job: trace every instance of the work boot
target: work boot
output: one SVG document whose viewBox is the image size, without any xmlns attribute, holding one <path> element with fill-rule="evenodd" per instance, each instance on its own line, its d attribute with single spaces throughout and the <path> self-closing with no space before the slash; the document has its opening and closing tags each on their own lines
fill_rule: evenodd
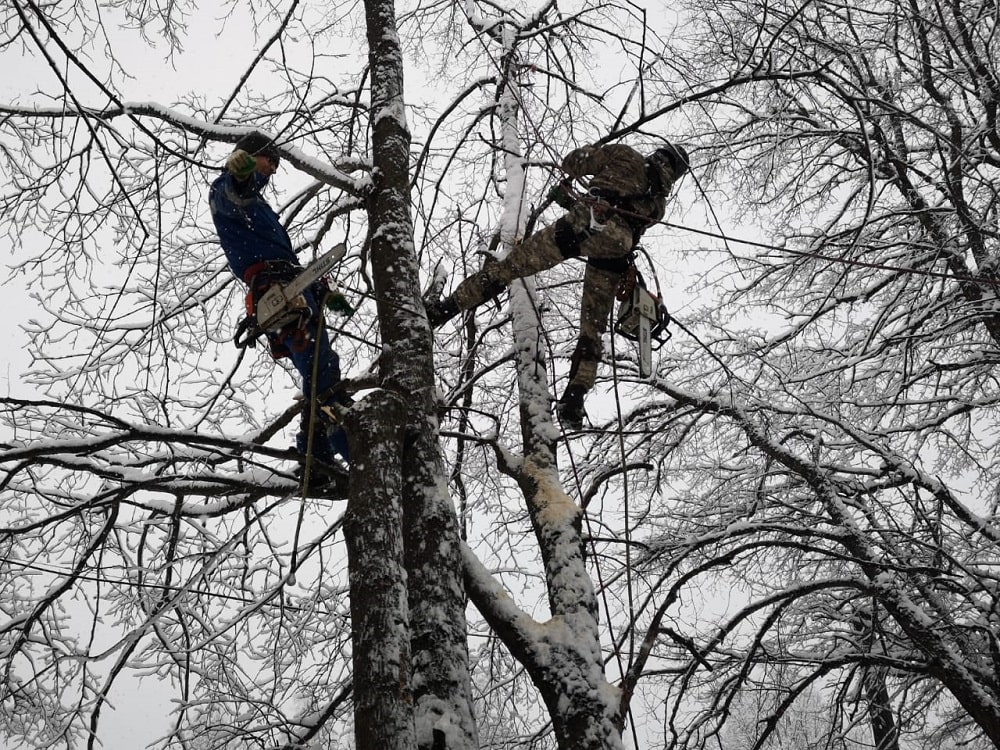
<svg viewBox="0 0 1000 750">
<path fill-rule="evenodd" d="M 307 407 L 303 410 L 299 431 L 296 438 L 296 448 L 303 457 L 307 455 L 310 445 L 310 419 L 312 418 L 312 455 L 322 463 L 336 466 L 349 465 L 350 461 L 347 437 L 342 427 L 338 424 L 332 406 L 322 405 L 316 409 L 316 413 L 311 418 Z M 353 403 L 349 396 L 342 395 L 338 399 L 345 407 Z"/>
<path fill-rule="evenodd" d="M 428 319 L 432 329 L 436 329 L 459 314 L 460 310 L 458 304 L 452 295 L 443 299 L 425 302 L 425 306 Z"/>
<path fill-rule="evenodd" d="M 569 384 L 557 405 L 557 415 L 564 427 L 573 430 L 580 430 L 583 426 L 583 421 L 586 416 L 584 401 L 587 390 L 583 385 L 575 384 Z"/>
<path fill-rule="evenodd" d="M 348 470 L 334 457 L 328 457 L 329 464 L 313 456 L 309 464 L 308 483 L 306 481 L 306 471 L 304 463 L 295 468 L 294 473 L 300 484 L 300 492 L 305 492 L 308 497 L 319 497 L 335 495 L 345 497 L 348 491 L 349 483 L 349 477 Z"/>
<path fill-rule="evenodd" d="M 308 489 L 308 494 L 319 496 L 327 493 L 346 492 L 349 470 L 346 441 L 342 428 L 329 424 L 324 418 L 317 418 L 314 430 L 312 452 L 308 452 L 308 433 L 302 432 L 297 436 L 296 447 L 302 461 L 296 468 L 295 473 L 302 489 Z M 338 431 L 342 439 L 338 440 L 334 437 Z M 305 472 L 308 466 L 308 478 Z"/>
</svg>

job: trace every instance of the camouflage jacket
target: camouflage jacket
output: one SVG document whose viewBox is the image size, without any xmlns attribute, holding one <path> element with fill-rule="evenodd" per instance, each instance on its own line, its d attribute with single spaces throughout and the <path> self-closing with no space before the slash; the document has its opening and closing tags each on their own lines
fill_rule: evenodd
<svg viewBox="0 0 1000 750">
<path fill-rule="evenodd" d="M 562 167 L 565 172 L 585 185 L 597 196 L 607 201 L 618 210 L 621 217 L 631 226 L 637 235 L 662 219 L 665 213 L 666 194 L 651 193 L 646 170 L 646 160 L 637 150 L 622 144 L 584 146 L 571 151 L 563 160 Z"/>
</svg>

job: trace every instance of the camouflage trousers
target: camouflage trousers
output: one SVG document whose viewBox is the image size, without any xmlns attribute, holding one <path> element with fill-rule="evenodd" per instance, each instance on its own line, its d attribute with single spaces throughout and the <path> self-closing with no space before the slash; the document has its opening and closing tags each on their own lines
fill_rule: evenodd
<svg viewBox="0 0 1000 750">
<path fill-rule="evenodd" d="M 496 296 L 515 279 L 523 278 L 554 267 L 568 258 L 580 256 L 588 259 L 584 276 L 578 342 L 572 358 L 569 385 L 579 385 L 588 390 L 593 387 L 602 352 L 602 341 L 620 280 L 626 267 L 626 260 L 634 246 L 633 230 L 619 215 L 592 216 L 590 205 L 581 202 L 574 205 L 560 221 L 546 227 L 517 245 L 502 259 L 488 263 L 484 269 L 463 281 L 451 296 L 461 310 L 470 310 Z"/>
</svg>

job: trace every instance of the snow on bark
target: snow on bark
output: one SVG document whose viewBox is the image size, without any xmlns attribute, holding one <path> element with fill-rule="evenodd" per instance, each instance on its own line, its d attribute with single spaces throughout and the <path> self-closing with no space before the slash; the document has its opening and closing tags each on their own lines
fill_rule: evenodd
<svg viewBox="0 0 1000 750">
<path fill-rule="evenodd" d="M 550 604 L 553 612 L 565 615 L 583 611 L 593 623 L 584 620 L 580 623 L 592 638 L 597 639 L 596 620 L 597 606 L 593 584 L 583 562 L 583 547 L 580 532 L 581 510 L 564 490 L 556 472 L 529 459 L 525 462 L 524 477 L 534 490 L 525 496 L 530 505 L 532 519 L 545 558 Z"/>
<path fill-rule="evenodd" d="M 549 406 L 552 400 L 546 381 L 547 365 L 533 283 L 529 278 L 511 285 L 510 304 L 518 384 L 524 459 L 502 464 L 521 486 L 543 560 L 552 618 L 540 625 L 519 610 L 467 550 L 465 555 L 466 583 L 470 597 L 516 658 L 525 666 L 549 711 L 559 747 L 565 750 L 604 750 L 621 748 L 620 692 L 605 679 L 597 616 L 598 608 L 594 589 L 585 565 L 581 532 L 582 511 L 562 488 L 554 449 L 560 432 L 553 422 Z M 518 125 L 519 108 L 513 79 L 502 82 L 498 108 L 507 188 L 499 230 L 504 253 L 523 237 L 525 226 L 524 165 Z M 506 18 L 494 25 L 476 17 L 477 25 L 501 44 L 504 60 L 517 54 L 515 24 Z"/>
<path fill-rule="evenodd" d="M 373 187 L 368 199 L 370 255 L 382 343 L 379 371 L 380 385 L 400 398 L 404 439 L 395 462 L 401 477 L 399 491 L 403 515 L 402 534 L 407 575 L 408 635 L 412 659 L 408 666 L 416 747 L 426 748 L 446 746 L 449 750 L 472 750 L 479 744 L 473 715 L 467 647 L 467 633 L 457 518 L 446 491 L 439 445 L 431 335 L 422 304 L 410 209 L 410 141 L 403 96 L 403 63 L 392 0 L 366 0 L 372 88 Z"/>
<path fill-rule="evenodd" d="M 407 486 L 404 512 L 406 523 L 406 558 L 410 579 L 411 642 L 414 654 L 412 669 L 418 743 L 419 747 L 430 747 L 441 741 L 451 750 L 478 747 L 476 727 L 472 709 L 471 683 L 468 669 L 467 628 L 464 610 L 466 598 L 462 577 L 457 519 L 446 490 L 442 468 L 437 453 L 437 427 L 433 431 L 427 430 L 413 444 L 408 455 L 414 458 L 404 463 Z"/>
<path fill-rule="evenodd" d="M 245 127 L 240 128 L 212 123 L 184 114 L 178 110 L 152 101 L 142 102 L 123 102 L 120 108 L 85 109 L 75 110 L 64 108 L 46 110 L 34 107 L 35 114 L 57 113 L 62 117 L 74 114 L 82 118 L 90 116 L 97 112 L 105 119 L 120 117 L 138 118 L 143 117 L 167 122 L 187 132 L 209 138 L 235 143 L 240 137 L 261 130 Z M 343 156 L 333 163 L 327 158 L 315 158 L 276 137 L 275 143 L 283 158 L 299 169 L 320 181 L 356 195 L 363 193 L 371 185 L 367 177 L 353 178 L 348 175 L 353 172 L 368 172 L 371 164 L 366 160 Z M 275 134 L 263 132 L 269 137 Z"/>
<path fill-rule="evenodd" d="M 606 681 L 597 634 L 597 622 L 588 612 L 580 611 L 553 615 L 547 622 L 539 623 L 526 614 L 512 597 L 481 563 L 473 552 L 463 545 L 463 558 L 466 590 L 474 604 L 516 659 L 524 666 L 542 697 L 550 714 L 560 750 L 618 750 L 623 747 L 620 732 L 622 718 L 618 709 L 621 699 L 621 691 Z"/>
<path fill-rule="evenodd" d="M 354 679 L 353 690 L 357 747 L 361 750 L 391 748 L 409 750 L 415 741 L 409 673 L 410 667 L 409 621 L 403 546 L 402 477 L 400 468 L 403 438 L 403 409 L 398 398 L 385 391 L 376 391 L 352 407 L 345 423 L 350 435 L 365 433 L 364 440 L 351 440 L 352 467 L 350 497 L 344 523 L 349 560 Z"/>
</svg>

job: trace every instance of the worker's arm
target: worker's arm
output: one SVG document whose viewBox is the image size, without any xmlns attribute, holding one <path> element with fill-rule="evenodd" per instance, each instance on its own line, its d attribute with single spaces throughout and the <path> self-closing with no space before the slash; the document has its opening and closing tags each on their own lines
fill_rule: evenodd
<svg viewBox="0 0 1000 750">
<path fill-rule="evenodd" d="M 580 178 L 584 176 L 597 174 L 605 168 L 607 161 L 607 155 L 605 149 L 600 146 L 588 145 L 576 149 L 567 154 L 562 163 L 563 170 L 573 178 Z"/>
</svg>

